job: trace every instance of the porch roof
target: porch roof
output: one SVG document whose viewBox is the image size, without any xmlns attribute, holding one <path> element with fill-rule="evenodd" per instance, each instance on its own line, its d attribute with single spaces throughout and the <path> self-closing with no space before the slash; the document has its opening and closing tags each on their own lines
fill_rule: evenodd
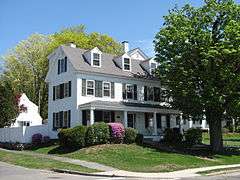
<svg viewBox="0 0 240 180">
<path fill-rule="evenodd" d="M 123 101 L 119 102 L 103 101 L 97 100 L 95 101 L 91 101 L 91 102 L 79 105 L 79 109 L 85 110 L 89 109 L 108 110 L 121 111 L 125 111 L 144 112 L 154 112 L 166 114 L 180 114 L 180 111 L 169 108 L 170 107 L 163 106 L 156 104 L 137 103 L 133 102 L 125 102 Z"/>
</svg>

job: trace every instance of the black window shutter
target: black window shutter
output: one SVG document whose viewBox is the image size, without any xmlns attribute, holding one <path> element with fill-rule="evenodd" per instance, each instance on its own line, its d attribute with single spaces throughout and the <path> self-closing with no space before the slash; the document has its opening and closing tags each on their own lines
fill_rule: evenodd
<svg viewBox="0 0 240 180">
<path fill-rule="evenodd" d="M 63 72 L 67 72 L 67 58 L 66 56 L 64 61 L 65 65 L 65 71 Z"/>
<path fill-rule="evenodd" d="M 56 118 L 56 113 L 53 113 L 53 122 L 52 120 L 53 124 L 52 128 L 53 126 L 53 128 L 51 129 L 56 130 L 55 124 Z"/>
<path fill-rule="evenodd" d="M 148 128 L 149 126 L 148 113 L 145 113 L 145 128 Z"/>
<path fill-rule="evenodd" d="M 71 110 L 68 110 L 68 128 L 70 128 L 71 124 Z"/>
<path fill-rule="evenodd" d="M 53 88 L 53 100 L 57 99 L 56 98 L 55 95 L 56 97 L 55 91 L 56 87 L 54 85 Z"/>
<path fill-rule="evenodd" d="M 87 117 L 86 110 L 82 110 L 82 125 L 86 126 L 87 124 Z"/>
<path fill-rule="evenodd" d="M 111 82 L 111 98 L 115 98 L 115 89 L 114 82 Z"/>
<path fill-rule="evenodd" d="M 68 85 L 69 91 L 69 97 L 71 97 L 71 81 L 67 82 L 69 83 L 69 87 Z"/>
<path fill-rule="evenodd" d="M 148 100 L 147 93 L 147 86 L 144 86 L 144 101 L 147 101 Z"/>
<path fill-rule="evenodd" d="M 160 102 L 160 88 L 156 87 L 154 87 L 154 101 L 156 102 Z"/>
<path fill-rule="evenodd" d="M 61 67 L 60 68 L 61 64 L 60 62 L 61 62 L 59 58 L 58 63 L 58 74 L 60 74 L 60 69 Z"/>
<path fill-rule="evenodd" d="M 60 114 L 60 126 L 62 129 L 63 125 L 63 111 L 61 111 Z"/>
<path fill-rule="evenodd" d="M 137 86 L 138 85 L 134 84 L 134 100 L 137 100 Z"/>
<path fill-rule="evenodd" d="M 63 99 L 64 97 L 64 84 L 60 84 L 60 99 Z"/>
<path fill-rule="evenodd" d="M 122 93 L 123 99 L 126 99 L 126 84 L 124 82 L 122 85 Z"/>
<path fill-rule="evenodd" d="M 157 128 L 159 129 L 163 128 L 162 127 L 161 114 L 159 113 L 156 114 L 157 124 Z"/>
<path fill-rule="evenodd" d="M 95 97 L 102 97 L 102 93 L 103 95 L 102 90 L 102 81 L 99 81 L 95 80 Z"/>
<path fill-rule="evenodd" d="M 166 115 L 166 122 L 167 128 L 170 128 L 170 115 Z"/>
<path fill-rule="evenodd" d="M 82 79 L 82 96 L 86 96 L 86 79 Z"/>
</svg>

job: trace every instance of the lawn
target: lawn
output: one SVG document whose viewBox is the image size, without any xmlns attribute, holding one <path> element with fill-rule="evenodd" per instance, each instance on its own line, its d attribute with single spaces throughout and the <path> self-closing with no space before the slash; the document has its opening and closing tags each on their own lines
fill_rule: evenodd
<svg viewBox="0 0 240 180">
<path fill-rule="evenodd" d="M 215 155 L 210 158 L 188 155 L 184 154 L 174 153 L 159 151 L 155 149 L 149 148 L 144 147 L 133 144 L 134 145 L 116 144 L 111 145 L 107 143 L 106 145 L 102 145 L 85 148 L 72 152 L 66 153 L 57 146 L 52 146 L 35 150 L 36 152 L 53 154 L 78 159 L 89 161 L 97 162 L 114 167 L 119 169 L 124 170 L 139 172 L 166 172 L 184 169 L 191 168 L 211 166 L 216 165 L 231 164 L 235 164 L 240 163 L 240 155 Z"/>
<path fill-rule="evenodd" d="M 224 134 L 223 135 L 223 142 L 225 146 L 235 146 L 240 147 L 240 133 L 226 133 Z M 209 144 L 210 142 L 209 134 L 207 133 L 203 133 L 203 143 L 205 144 Z"/>
<path fill-rule="evenodd" d="M 96 172 L 96 170 L 83 167 L 82 166 L 69 163 L 61 162 L 54 160 L 53 160 L 46 158 L 35 157 L 30 155 L 25 155 L 8 152 L 1 150 L 0 151 L 0 161 L 5 162 L 11 164 L 17 165 L 29 168 L 38 169 L 44 169 L 48 170 L 55 169 L 62 169 L 71 170 L 88 173 L 95 172 Z"/>
</svg>

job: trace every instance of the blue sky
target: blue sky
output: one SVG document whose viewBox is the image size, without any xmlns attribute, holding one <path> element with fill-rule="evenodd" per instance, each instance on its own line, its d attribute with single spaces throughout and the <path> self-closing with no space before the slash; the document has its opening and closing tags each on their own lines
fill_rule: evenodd
<svg viewBox="0 0 240 180">
<path fill-rule="evenodd" d="M 152 42 L 155 35 L 163 23 L 163 16 L 167 14 L 169 9 L 173 8 L 176 4 L 179 6 L 189 3 L 195 6 L 200 6 L 203 0 L 121 0 L 57 0 L 0 0 L 0 55 L 4 55 L 8 50 L 16 45 L 20 41 L 26 39 L 29 35 L 33 33 L 50 34 L 58 31 L 62 28 L 80 24 L 84 24 L 87 28 L 87 32 L 98 32 L 107 34 L 119 41 L 128 40 L 130 44 L 130 48 L 140 47 L 149 55 L 153 55 L 153 51 Z"/>
</svg>

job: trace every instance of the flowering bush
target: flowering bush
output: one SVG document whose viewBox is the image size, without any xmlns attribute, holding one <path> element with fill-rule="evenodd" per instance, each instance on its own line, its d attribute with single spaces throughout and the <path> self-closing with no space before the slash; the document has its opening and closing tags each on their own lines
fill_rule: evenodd
<svg viewBox="0 0 240 180">
<path fill-rule="evenodd" d="M 110 130 L 110 141 L 113 143 L 122 143 L 124 138 L 125 131 L 124 126 L 120 123 L 108 123 Z"/>
<path fill-rule="evenodd" d="M 35 145 L 40 145 L 42 142 L 42 134 L 38 133 L 33 135 L 32 136 L 32 144 Z"/>
</svg>

